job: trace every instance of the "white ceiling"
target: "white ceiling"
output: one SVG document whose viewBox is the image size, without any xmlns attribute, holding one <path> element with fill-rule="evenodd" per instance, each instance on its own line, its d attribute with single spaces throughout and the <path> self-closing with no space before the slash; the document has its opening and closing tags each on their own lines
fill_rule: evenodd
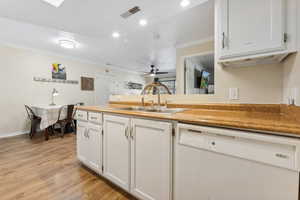
<svg viewBox="0 0 300 200">
<path fill-rule="evenodd" d="M 0 0 L 0 26 L 4 28 L 0 32 L 0 41 L 26 47 L 44 50 L 97 63 L 110 63 L 115 66 L 130 70 L 137 71 L 147 70 L 150 63 L 155 62 L 164 70 L 171 70 L 175 68 L 176 56 L 175 45 L 182 44 L 204 39 L 213 35 L 213 0 L 191 0 L 191 6 L 186 9 L 180 7 L 180 0 L 164 0 L 155 2 L 150 0 L 66 0 L 58 9 L 40 0 L 28 0 L 24 1 L 16 0 Z M 76 49 L 63 49 L 56 43 L 60 39 L 65 39 L 67 38 L 74 39 L 81 45 Z M 121 18 L 120 14 L 135 6 L 139 6 L 143 11 L 126 19 Z M 149 22 L 148 27 L 140 27 L 137 22 L 142 18 L 146 18 Z M 114 31 L 119 31 L 122 37 L 118 39 L 113 39 L 110 34 Z"/>
</svg>

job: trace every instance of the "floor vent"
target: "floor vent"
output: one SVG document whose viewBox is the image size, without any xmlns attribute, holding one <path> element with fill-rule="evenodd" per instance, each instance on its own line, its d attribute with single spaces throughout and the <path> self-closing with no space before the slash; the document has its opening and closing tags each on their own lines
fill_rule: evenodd
<svg viewBox="0 0 300 200">
<path fill-rule="evenodd" d="M 126 13 L 121 14 L 121 17 L 125 19 L 131 16 L 132 15 L 133 15 L 141 11 L 141 9 L 137 6 L 136 6 L 132 8 L 125 12 Z"/>
</svg>

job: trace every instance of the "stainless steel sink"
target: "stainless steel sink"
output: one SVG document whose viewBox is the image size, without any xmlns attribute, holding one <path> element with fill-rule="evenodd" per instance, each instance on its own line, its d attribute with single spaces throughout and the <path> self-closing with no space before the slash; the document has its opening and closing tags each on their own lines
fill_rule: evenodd
<svg viewBox="0 0 300 200">
<path fill-rule="evenodd" d="M 120 110 L 137 111 L 143 112 L 160 113 L 167 114 L 171 114 L 184 111 L 187 109 L 181 108 L 160 108 L 160 109 L 149 107 L 132 106 L 132 107 L 115 108 L 113 109 Z"/>
</svg>

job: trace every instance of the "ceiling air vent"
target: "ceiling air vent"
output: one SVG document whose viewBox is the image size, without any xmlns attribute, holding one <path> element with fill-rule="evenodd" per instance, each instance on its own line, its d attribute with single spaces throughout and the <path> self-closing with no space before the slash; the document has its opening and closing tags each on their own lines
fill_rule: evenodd
<svg viewBox="0 0 300 200">
<path fill-rule="evenodd" d="M 142 10 L 137 6 L 136 6 L 132 8 L 125 12 L 126 13 L 121 14 L 121 17 L 125 19 L 129 17 L 134 14 L 135 14 L 140 11 Z"/>
</svg>

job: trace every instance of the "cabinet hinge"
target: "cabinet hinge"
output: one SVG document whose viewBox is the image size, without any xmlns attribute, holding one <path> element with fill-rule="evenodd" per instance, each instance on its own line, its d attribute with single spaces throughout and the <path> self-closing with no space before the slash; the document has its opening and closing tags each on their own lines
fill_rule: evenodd
<svg viewBox="0 0 300 200">
<path fill-rule="evenodd" d="M 284 43 L 287 43 L 288 39 L 288 34 L 286 33 L 284 33 Z"/>
<path fill-rule="evenodd" d="M 103 173 L 104 170 L 104 166 L 102 164 L 101 169 Z"/>
<path fill-rule="evenodd" d="M 104 135 L 104 130 L 102 128 L 101 134 Z"/>
<path fill-rule="evenodd" d="M 175 136 L 175 128 L 172 128 L 172 136 Z"/>
</svg>

